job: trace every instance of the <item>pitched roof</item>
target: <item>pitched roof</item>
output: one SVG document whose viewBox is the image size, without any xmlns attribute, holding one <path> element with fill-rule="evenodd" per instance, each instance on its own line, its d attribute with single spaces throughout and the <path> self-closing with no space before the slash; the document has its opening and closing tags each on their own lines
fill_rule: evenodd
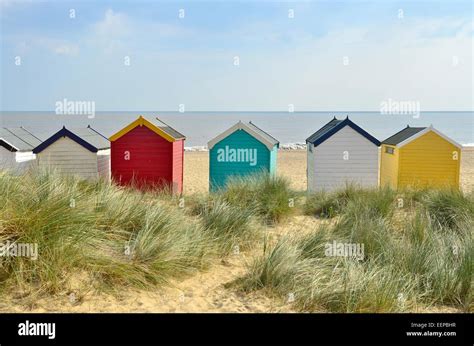
<svg viewBox="0 0 474 346">
<path fill-rule="evenodd" d="M 67 137 L 79 144 L 90 151 L 94 153 L 98 151 L 110 148 L 110 143 L 107 138 L 98 132 L 94 129 L 89 126 L 87 128 L 67 129 L 64 127 L 53 135 L 47 139 L 42 143 L 33 149 L 33 153 L 39 153 L 61 138 Z"/>
<path fill-rule="evenodd" d="M 433 132 L 458 148 L 462 148 L 462 145 L 440 132 L 431 125 L 428 127 L 409 127 L 407 124 L 407 127 L 399 132 L 383 141 L 382 144 L 393 145 L 398 147 L 402 147 L 405 145 L 429 132 Z"/>
<path fill-rule="evenodd" d="M 23 127 L 11 128 L 4 128 L 0 128 L 0 144 L 9 150 L 14 152 L 19 151 L 32 151 L 37 145 L 41 144 L 42 140 Z"/>
<path fill-rule="evenodd" d="M 411 137 L 417 133 L 427 128 L 425 127 L 409 127 L 409 125 L 406 125 L 408 126 L 395 134 L 389 137 L 382 142 L 382 144 L 395 145 L 396 145 L 402 142 Z"/>
<path fill-rule="evenodd" d="M 347 117 L 343 120 L 339 120 L 334 117 L 333 119 L 305 140 L 307 143 L 311 143 L 315 146 L 318 146 L 340 130 L 346 126 L 350 127 L 375 145 L 379 147 L 380 143 L 376 138 L 371 135 L 354 123 Z"/>
<path fill-rule="evenodd" d="M 306 139 L 306 142 L 314 143 L 315 142 L 319 139 L 321 138 L 332 129 L 342 122 L 344 120 L 339 120 L 334 117 L 331 121 L 326 124 Z"/>
<path fill-rule="evenodd" d="M 138 126 L 145 126 L 165 139 L 170 142 L 173 142 L 177 140 L 182 140 L 186 139 L 186 137 L 173 128 L 157 118 L 150 121 L 142 116 L 139 116 L 137 119 L 119 131 L 110 137 L 110 141 L 114 141 L 118 139 Z"/>
<path fill-rule="evenodd" d="M 255 125 L 251 120 L 248 124 L 252 129 L 258 133 L 263 137 L 270 143 L 273 143 L 273 145 L 279 145 L 279 141 L 272 136 L 271 135 Z"/>
<path fill-rule="evenodd" d="M 261 129 L 251 122 L 245 123 L 240 121 L 234 125 L 208 142 L 208 148 L 211 149 L 219 142 L 233 133 L 239 130 L 243 130 L 266 146 L 269 150 L 273 150 L 274 146 L 279 146 L 279 141 Z"/>
</svg>

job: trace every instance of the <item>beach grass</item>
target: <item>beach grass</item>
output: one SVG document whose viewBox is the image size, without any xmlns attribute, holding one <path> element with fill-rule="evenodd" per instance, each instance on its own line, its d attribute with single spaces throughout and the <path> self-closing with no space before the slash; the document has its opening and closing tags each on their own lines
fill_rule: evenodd
<svg viewBox="0 0 474 346">
<path fill-rule="evenodd" d="M 346 184 L 344 188 L 332 192 L 320 191 L 308 194 L 303 208 L 305 215 L 315 216 L 323 218 L 332 218 L 342 213 L 347 208 L 357 207 L 361 203 L 372 212 L 384 215 L 390 213 L 392 209 L 391 205 L 394 199 L 395 195 L 393 191 L 387 188 L 383 189 L 369 188 L 371 189 L 364 189 L 354 184 Z"/>
<path fill-rule="evenodd" d="M 287 179 L 279 176 L 273 176 L 269 174 L 257 174 L 243 177 L 239 176 L 232 177 L 227 183 L 225 188 L 218 192 L 227 203 L 241 209 L 248 209 L 252 210 L 268 224 L 274 224 L 279 222 L 292 213 L 294 203 L 295 193 L 290 189 L 290 185 Z"/>
<path fill-rule="evenodd" d="M 161 191 L 140 191 L 116 186 L 104 181 L 88 182 L 46 171 L 35 171 L 19 176 L 0 172 L 0 243 L 10 242 L 38 244 L 38 260 L 25 257 L 0 257 L 0 294 L 32 298 L 43 294 L 56 295 L 69 292 L 79 276 L 82 285 L 96 289 L 119 290 L 125 287 L 152 288 L 209 268 L 215 260 L 220 260 L 235 251 L 252 251 L 247 270 L 231 287 L 245 292 L 258 291 L 289 303 L 301 311 L 362 312 L 393 312 L 429 310 L 435 307 L 448 307 L 462 311 L 473 311 L 474 215 L 474 195 L 451 190 L 415 190 L 365 189 L 352 185 L 331 193 L 313 193 L 307 195 L 301 210 L 292 206 L 291 199 L 301 197 L 289 188 L 288 182 L 283 178 L 264 175 L 232 179 L 226 188 L 213 193 L 182 197 Z M 311 217 L 332 220 L 319 223 L 313 229 L 296 231 L 268 241 L 265 230 L 301 211 Z M 328 244 L 363 244 L 363 257 L 328 255 Z"/>
<path fill-rule="evenodd" d="M 244 291 L 262 290 L 268 294 L 290 302 L 301 311 L 364 312 L 392 312 L 415 311 L 428 307 L 447 306 L 463 311 L 473 311 L 473 227 L 472 196 L 466 196 L 458 191 L 445 190 L 425 191 L 412 206 L 410 212 L 405 212 L 401 222 L 397 218 L 396 192 L 384 189 L 356 191 L 351 187 L 328 194 L 318 193 L 308 197 L 304 212 L 323 218 L 338 216 L 333 224 L 326 223 L 309 233 L 301 236 L 295 234 L 281 238 L 276 245 L 250 264 L 247 274 L 235 281 L 235 286 Z M 340 244 L 364 244 L 364 259 L 351 256 L 330 256 L 326 251 L 329 245 L 335 243 Z"/>
<path fill-rule="evenodd" d="M 257 220 L 255 211 L 249 208 L 241 208 L 232 205 L 218 195 L 203 201 L 194 207 L 194 211 L 201 220 L 207 236 L 220 244 L 220 254 L 226 255 L 233 251 L 237 251 L 248 249 L 255 240 L 260 226 Z"/>
<path fill-rule="evenodd" d="M 1 287 L 38 294 L 46 293 L 55 294 L 67 290 L 71 281 L 76 273 L 87 273 L 91 284 L 101 288 L 114 288 L 128 286 L 144 288 L 168 283 L 169 279 L 192 273 L 207 267 L 211 260 L 226 255 L 234 245 L 247 244 L 260 229 L 254 226 L 252 211 L 238 209 L 221 200 L 216 200 L 211 208 L 203 208 L 197 217 L 188 215 L 185 210 L 174 205 L 175 199 L 162 193 L 144 192 L 119 187 L 106 182 L 88 183 L 72 177 L 65 177 L 53 172 L 36 171 L 22 176 L 14 176 L 4 173 L 0 174 L 0 241 L 33 244 L 38 244 L 38 260 L 25 257 L 0 257 Z"/>
</svg>

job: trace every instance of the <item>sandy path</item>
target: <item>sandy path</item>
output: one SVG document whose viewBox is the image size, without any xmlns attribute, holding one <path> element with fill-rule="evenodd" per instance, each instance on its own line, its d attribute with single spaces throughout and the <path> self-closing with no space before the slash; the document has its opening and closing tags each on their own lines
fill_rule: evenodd
<svg viewBox="0 0 474 346">
<path fill-rule="evenodd" d="M 250 258 L 245 254 L 233 255 L 224 261 L 217 262 L 207 271 L 199 273 L 181 281 L 172 281 L 169 287 L 152 289 L 153 290 L 126 289 L 118 294 L 104 293 L 98 293 L 93 291 L 85 292 L 84 288 L 72 291 L 73 293 L 63 294 L 55 298 L 51 297 L 35 299 L 33 303 L 28 300 L 17 300 L 11 299 L 0 303 L 0 312 L 75 312 L 79 313 L 96 312 L 184 312 L 188 313 L 209 312 L 291 312 L 291 305 L 268 298 L 262 292 L 242 293 L 234 289 L 225 287 L 226 284 L 231 282 L 245 273 L 246 268 L 245 264 Z M 81 297 L 75 300 L 74 297 Z"/>
<path fill-rule="evenodd" d="M 243 293 L 226 285 L 245 274 L 249 263 L 262 253 L 263 244 L 260 240 L 251 251 L 231 255 L 224 260 L 216 260 L 207 271 L 199 272 L 180 281 L 176 280 L 171 281 L 169 286 L 148 290 L 128 288 L 114 294 L 110 293 L 99 293 L 84 285 L 82 278 L 78 278 L 77 287 L 68 292 L 55 297 L 48 297 L 37 299 L 32 298 L 21 300 L 10 299 L 0 303 L 0 312 L 75 312 L 79 313 L 92 312 L 196 312 L 242 312 L 246 313 L 255 312 L 294 312 L 290 303 L 276 299 L 271 299 L 262 292 Z M 296 215 L 285 222 L 274 227 L 267 228 L 268 239 L 273 242 L 288 233 L 292 234 L 316 230 L 322 221 L 306 216 Z"/>
</svg>

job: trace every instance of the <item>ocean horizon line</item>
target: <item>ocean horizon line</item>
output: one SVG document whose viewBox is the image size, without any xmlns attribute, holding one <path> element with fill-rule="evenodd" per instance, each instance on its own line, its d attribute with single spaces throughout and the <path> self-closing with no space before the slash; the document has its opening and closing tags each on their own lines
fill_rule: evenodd
<svg viewBox="0 0 474 346">
<path fill-rule="evenodd" d="M 284 151 L 301 150 L 306 150 L 306 143 L 304 142 L 291 142 L 287 143 L 280 143 L 279 149 Z M 207 145 L 194 145 L 192 146 L 186 146 L 185 145 L 184 150 L 188 152 L 208 152 L 209 150 Z M 460 143 L 463 149 L 465 149 L 474 150 L 474 142 L 472 143 Z"/>
<path fill-rule="evenodd" d="M 348 117 L 358 123 L 377 138 L 387 138 L 408 125 L 413 126 L 433 126 L 462 144 L 474 143 L 473 131 L 474 113 L 466 111 L 461 112 L 451 111 L 422 112 L 415 114 L 386 114 L 381 112 L 365 111 L 337 111 L 325 112 L 321 111 L 295 112 L 272 112 L 256 111 L 252 112 L 224 111 L 187 111 L 183 112 L 175 111 L 170 112 L 162 111 L 149 112 L 143 111 L 96 111 L 89 114 L 60 114 L 50 111 L 17 111 L 13 112 L 0 112 L 0 126 L 11 127 L 24 126 L 34 130 L 40 135 L 47 137 L 54 133 L 57 126 L 80 127 L 91 125 L 106 136 L 110 135 L 119 130 L 121 125 L 131 122 L 140 115 L 150 119 L 157 117 L 177 128 L 183 133 L 187 135 L 187 145 L 192 146 L 201 146 L 206 144 L 208 139 L 214 137 L 239 120 L 244 121 L 251 121 L 270 132 L 283 143 L 295 144 L 301 143 L 316 130 L 333 118 L 342 119 Z"/>
</svg>

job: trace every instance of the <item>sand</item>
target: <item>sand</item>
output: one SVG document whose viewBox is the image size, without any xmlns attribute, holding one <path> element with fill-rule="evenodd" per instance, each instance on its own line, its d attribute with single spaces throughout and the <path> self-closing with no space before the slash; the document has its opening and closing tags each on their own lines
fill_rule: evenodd
<svg viewBox="0 0 474 346">
<path fill-rule="evenodd" d="M 216 260 L 207 271 L 197 273 L 183 280 L 173 280 L 167 287 L 148 290 L 125 288 L 115 293 L 99 293 L 86 286 L 79 278 L 77 287 L 72 287 L 68 292 L 56 297 L 31 298 L 27 299 L 11 297 L 9 300 L 0 302 L 0 312 L 217 312 L 293 312 L 291 302 L 275 298 L 271 299 L 262 292 L 256 292 L 245 294 L 226 286 L 246 272 L 247 266 L 253 258 L 261 253 L 261 247 L 257 246 L 251 252 L 235 254 L 224 260 Z M 206 193 L 208 189 L 208 152 L 185 152 L 185 195 L 196 193 Z M 295 190 L 306 190 L 306 152 L 302 150 L 280 151 L 278 159 L 278 174 L 287 177 Z M 301 230 L 315 229 L 322 221 L 307 216 L 295 215 L 285 222 L 275 227 L 267 228 L 269 235 L 275 239 L 287 233 L 301 232 Z M 463 151 L 461 174 L 462 189 L 471 192 L 474 187 L 474 147 Z M 451 308 L 437 308 L 429 312 L 445 312 L 456 311 Z"/>
<path fill-rule="evenodd" d="M 203 193 L 207 193 L 209 184 L 209 152 L 185 152 L 184 177 L 184 194 Z M 298 190 L 306 190 L 306 151 L 302 150 L 287 150 L 278 152 L 277 173 L 288 178 L 293 189 Z"/>
<path fill-rule="evenodd" d="M 462 150 L 461 157 L 461 186 L 464 192 L 468 193 L 474 191 L 474 147 L 468 147 Z"/>
<path fill-rule="evenodd" d="M 171 281 L 169 286 L 151 291 L 127 288 L 115 293 L 98 293 L 92 290 L 87 291 L 85 287 L 70 291 L 54 298 L 50 297 L 23 301 L 11 299 L 7 301 L 0 302 L 0 312 L 35 312 L 39 313 L 56 312 L 71 312 L 76 313 L 99 312 L 160 312 L 164 313 L 181 312 L 211 312 L 292 312 L 291 307 L 289 303 L 273 300 L 260 293 L 245 294 L 223 286 L 245 273 L 245 264 L 249 259 L 246 254 L 232 256 L 224 261 L 216 262 L 211 269 L 205 272 L 200 272 L 182 281 Z"/>
<path fill-rule="evenodd" d="M 209 170 L 209 165 L 208 152 L 185 152 L 184 189 L 184 194 L 191 194 L 197 192 L 206 193 L 208 190 L 209 178 L 208 174 Z M 306 150 L 280 150 L 278 156 L 277 173 L 282 176 L 287 177 L 293 189 L 302 191 L 306 190 Z M 474 190 L 474 147 L 467 147 L 462 151 L 461 170 L 461 186 L 464 192 L 469 192 Z"/>
</svg>

